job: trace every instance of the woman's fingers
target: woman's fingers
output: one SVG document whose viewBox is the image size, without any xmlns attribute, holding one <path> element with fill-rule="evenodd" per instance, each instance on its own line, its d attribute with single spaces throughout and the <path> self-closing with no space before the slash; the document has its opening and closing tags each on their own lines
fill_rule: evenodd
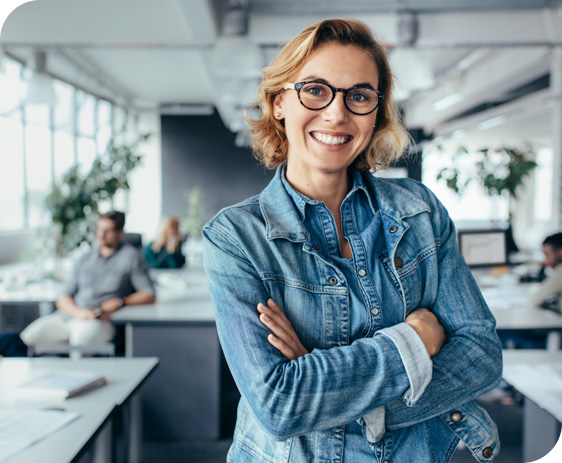
<svg viewBox="0 0 562 463">
<path fill-rule="evenodd" d="M 263 304 L 258 304 L 258 310 L 260 313 L 260 320 L 267 328 L 271 330 L 272 334 L 268 336 L 268 341 L 281 352 L 289 361 L 309 353 L 300 341 L 291 324 L 279 306 L 270 298 L 267 302 L 267 306 Z"/>
<path fill-rule="evenodd" d="M 276 348 L 280 351 L 283 356 L 290 360 L 296 360 L 299 356 L 283 341 L 272 334 L 268 335 L 268 336 L 268 341 Z"/>
</svg>

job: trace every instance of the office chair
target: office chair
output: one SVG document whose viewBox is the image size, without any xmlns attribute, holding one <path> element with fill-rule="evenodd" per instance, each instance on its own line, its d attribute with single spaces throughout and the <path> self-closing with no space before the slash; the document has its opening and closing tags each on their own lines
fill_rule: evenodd
<svg viewBox="0 0 562 463">
<path fill-rule="evenodd" d="M 128 244 L 133 246 L 139 249 L 142 249 L 142 235 L 139 233 L 125 233 L 122 239 L 122 243 Z"/>
</svg>

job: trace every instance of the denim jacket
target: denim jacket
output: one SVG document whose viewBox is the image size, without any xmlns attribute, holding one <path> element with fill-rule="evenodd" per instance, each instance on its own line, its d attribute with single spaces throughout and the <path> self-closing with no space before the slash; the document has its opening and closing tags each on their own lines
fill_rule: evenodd
<svg viewBox="0 0 562 463">
<path fill-rule="evenodd" d="M 447 342 L 433 360 L 432 380 L 413 401 L 410 381 L 399 343 L 390 336 L 372 335 L 349 342 L 349 293 L 343 273 L 328 260 L 314 244 L 292 199 L 283 185 L 283 169 L 279 169 L 270 184 L 261 194 L 221 211 L 203 228 L 205 264 L 215 308 L 218 333 L 228 363 L 241 394 L 234 440 L 228 456 L 230 462 L 342 462 L 345 445 L 345 425 L 384 406 L 386 432 L 381 440 L 372 445 L 375 462 L 401 461 L 399 455 L 409 455 L 417 462 L 447 462 L 460 438 L 480 462 L 491 462 L 500 450 L 497 429 L 487 414 L 471 400 L 497 385 L 502 375 L 501 347 L 495 332 L 495 322 L 467 266 L 458 252 L 454 227 L 445 209 L 430 191 L 421 184 L 410 179 L 384 180 L 357 171 L 371 200 L 380 208 L 386 248 L 379 256 L 395 291 L 400 294 L 402 305 L 384 309 L 393 310 L 401 323 L 410 312 L 422 306 L 432 310 L 446 330 Z M 289 362 L 267 340 L 268 330 L 259 320 L 256 306 L 270 297 L 281 306 L 299 337 L 311 353 Z"/>
</svg>

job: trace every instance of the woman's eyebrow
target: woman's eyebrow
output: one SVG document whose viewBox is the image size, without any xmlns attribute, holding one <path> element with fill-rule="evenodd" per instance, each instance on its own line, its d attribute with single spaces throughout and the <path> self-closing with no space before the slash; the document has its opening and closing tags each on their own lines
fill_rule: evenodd
<svg viewBox="0 0 562 463">
<path fill-rule="evenodd" d="M 310 82 L 311 81 L 319 83 L 322 83 L 332 85 L 327 80 L 314 75 L 310 75 L 298 80 L 300 81 L 298 82 L 306 81 Z M 364 83 L 360 83 L 356 84 L 348 88 L 353 88 L 357 87 L 362 88 L 368 88 L 374 90 L 374 88 L 371 83 L 365 82 Z"/>
</svg>

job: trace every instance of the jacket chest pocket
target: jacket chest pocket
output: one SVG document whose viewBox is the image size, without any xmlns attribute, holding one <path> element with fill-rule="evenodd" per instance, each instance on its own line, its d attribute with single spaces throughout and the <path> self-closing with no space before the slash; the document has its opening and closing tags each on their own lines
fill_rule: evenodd
<svg viewBox="0 0 562 463">
<path fill-rule="evenodd" d="M 272 298 L 281 308 L 291 323 L 296 333 L 303 344 L 309 351 L 315 348 L 325 349 L 341 345 L 347 344 L 349 328 L 349 308 L 347 288 L 334 285 L 327 286 L 311 284 L 299 279 L 293 279 L 278 275 L 262 275 L 262 280 Z"/>
<path fill-rule="evenodd" d="M 437 292 L 438 276 L 437 253 L 438 249 L 437 245 L 426 248 L 418 253 L 405 252 L 405 250 L 399 246 L 396 252 L 393 260 L 391 260 L 387 252 L 383 251 L 379 255 L 387 275 L 400 296 L 406 303 L 406 315 L 418 308 L 423 307 L 431 307 L 435 300 Z"/>
</svg>

